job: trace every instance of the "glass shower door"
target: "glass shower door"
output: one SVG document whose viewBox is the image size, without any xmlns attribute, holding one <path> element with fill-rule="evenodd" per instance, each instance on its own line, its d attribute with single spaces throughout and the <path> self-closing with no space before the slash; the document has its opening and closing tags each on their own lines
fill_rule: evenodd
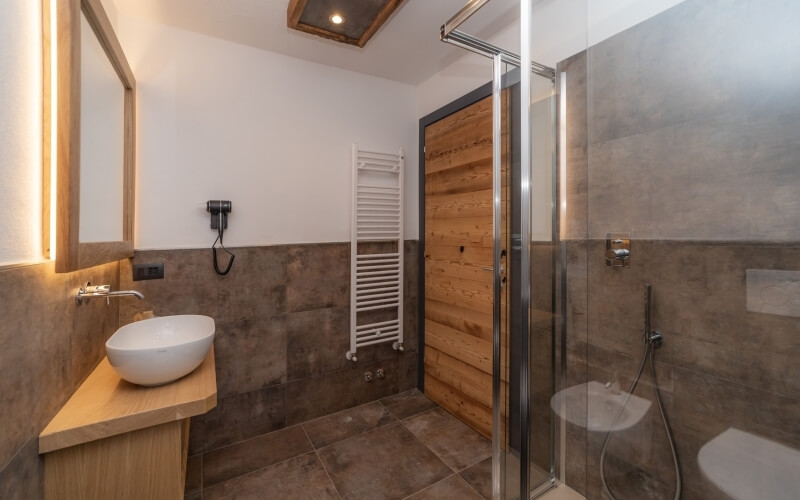
<svg viewBox="0 0 800 500">
<path fill-rule="evenodd" d="M 513 328 L 511 323 L 509 294 L 511 279 L 515 271 L 513 256 L 509 256 L 509 249 L 513 247 L 513 229 L 510 223 L 510 175 L 513 171 L 514 143 L 510 110 L 513 104 L 513 86 L 509 84 L 509 74 L 514 68 L 498 54 L 493 57 L 493 211 L 494 240 L 493 245 L 494 294 L 493 313 L 493 440 L 493 498 L 503 499 L 515 497 L 517 475 L 512 464 L 518 463 L 519 447 L 518 425 L 513 421 L 514 408 L 519 402 L 512 396 L 514 388 L 510 359 Z"/>
<path fill-rule="evenodd" d="M 521 55 L 478 39 L 457 29 L 485 4 L 484 0 L 470 2 L 442 26 L 442 40 L 492 59 L 492 149 L 492 265 L 484 268 L 492 273 L 492 494 L 495 499 L 525 498 L 541 493 L 555 484 L 556 467 L 555 462 L 556 426 L 549 407 L 555 385 L 555 349 L 564 346 L 555 342 L 557 320 L 555 254 L 557 239 L 555 184 L 555 69 L 530 61 L 530 54 L 523 43 Z M 519 3 L 521 15 L 530 17 L 530 0 Z M 529 23 L 522 23 L 522 35 L 529 32 Z"/>
<path fill-rule="evenodd" d="M 800 498 L 800 363 L 800 132 L 800 32 L 800 2 L 778 0 L 672 1 L 657 9 L 649 0 L 592 4 L 588 25 L 590 46 L 558 62 L 558 71 L 566 73 L 569 152 L 566 175 L 570 182 L 567 223 L 570 236 L 567 289 L 570 311 L 568 364 L 574 410 L 568 440 L 566 483 L 589 498 L 694 499 Z M 614 253 L 615 239 L 630 242 L 628 257 Z M 632 21 L 612 31 L 607 19 Z M 645 285 L 651 285 L 650 307 L 646 307 Z M 566 19 L 555 26 L 566 30 Z"/>
<path fill-rule="evenodd" d="M 498 334 L 496 340 L 499 362 L 495 384 L 499 400 L 495 440 L 498 474 L 505 486 L 499 498 L 521 498 L 520 490 L 535 495 L 552 487 L 555 474 L 555 425 L 550 404 L 555 388 L 556 275 L 555 256 L 557 229 L 555 215 L 555 102 L 554 81 L 542 75 L 531 74 L 529 141 L 523 141 L 523 94 L 520 68 L 515 64 L 496 60 L 500 70 L 495 72 L 495 90 L 501 93 L 495 117 L 499 124 L 496 156 L 499 160 L 498 183 L 495 200 L 497 213 L 498 240 L 495 249 L 501 272 L 498 276 L 496 311 Z M 531 151 L 527 157 L 523 153 L 523 147 Z"/>
</svg>

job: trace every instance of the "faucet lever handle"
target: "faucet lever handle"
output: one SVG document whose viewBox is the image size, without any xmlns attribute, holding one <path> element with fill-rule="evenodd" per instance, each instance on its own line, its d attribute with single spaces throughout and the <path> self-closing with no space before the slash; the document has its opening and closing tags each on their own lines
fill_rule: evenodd
<svg viewBox="0 0 800 500">
<path fill-rule="evenodd" d="M 107 294 L 111 292 L 111 285 L 99 285 L 93 286 L 88 284 L 85 288 L 84 293 L 91 294 Z"/>
</svg>

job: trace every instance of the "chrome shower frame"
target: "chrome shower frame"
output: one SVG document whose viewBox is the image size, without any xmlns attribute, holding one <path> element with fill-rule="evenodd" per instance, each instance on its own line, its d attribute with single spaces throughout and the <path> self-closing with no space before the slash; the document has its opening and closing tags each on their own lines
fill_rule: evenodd
<svg viewBox="0 0 800 500">
<path fill-rule="evenodd" d="M 520 56 L 475 37 L 457 29 L 462 24 L 490 0 L 470 0 L 464 7 L 441 26 L 440 33 L 441 41 L 457 46 L 488 58 L 492 58 L 496 55 L 500 55 L 502 61 L 522 68 L 522 60 Z M 555 70 L 545 65 L 533 61 L 529 61 L 532 73 L 555 81 Z M 522 18 L 522 32 L 530 32 L 524 28 L 530 23 L 528 14 L 528 19 Z M 527 1 L 520 1 L 521 7 L 530 14 L 530 7 Z"/>
<path fill-rule="evenodd" d="M 501 215 L 502 211 L 501 148 L 501 98 L 503 75 L 503 62 L 520 68 L 521 111 L 520 130 L 521 163 L 520 181 L 521 227 L 520 236 L 521 246 L 519 280 L 521 295 L 520 309 L 524 312 L 521 323 L 521 331 L 529 333 L 531 297 L 530 290 L 531 224 L 531 180 L 530 172 L 531 160 L 530 117 L 531 73 L 548 79 L 555 85 L 556 73 L 554 69 L 532 61 L 530 55 L 530 0 L 520 1 L 522 55 L 518 55 L 458 30 L 463 23 L 490 0 L 470 0 L 462 9 L 442 25 L 440 35 L 442 41 L 491 59 L 493 63 L 492 97 L 493 101 L 493 298 L 493 328 L 492 457 L 492 495 L 495 500 L 502 500 L 502 485 L 501 478 L 503 454 L 500 444 L 503 437 L 500 433 L 501 425 L 500 393 L 501 389 L 501 307 L 500 297 L 502 285 L 501 250 Z M 530 490 L 529 462 L 530 454 L 529 404 L 530 399 L 528 355 L 523 355 L 520 365 L 520 417 L 520 492 L 530 492 L 529 498 L 534 498 L 555 486 L 557 473 L 554 452 L 555 440 L 551 437 L 550 449 L 551 465 L 549 481 L 534 491 Z M 523 353 L 530 353 L 528 335 L 522 335 L 521 348 Z M 559 222 L 554 212 L 554 229 Z"/>
</svg>

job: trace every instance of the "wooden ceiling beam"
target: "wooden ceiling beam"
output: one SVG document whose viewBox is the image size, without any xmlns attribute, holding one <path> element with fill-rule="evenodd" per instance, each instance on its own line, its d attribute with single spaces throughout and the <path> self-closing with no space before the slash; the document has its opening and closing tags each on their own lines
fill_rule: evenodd
<svg viewBox="0 0 800 500">
<path fill-rule="evenodd" d="M 354 39 L 341 34 L 332 32 L 324 29 L 302 23 L 298 23 L 294 28 L 294 29 L 342 43 L 359 46 L 359 39 Z"/>
<path fill-rule="evenodd" d="M 370 39 L 389 18 L 394 12 L 405 0 L 389 0 L 385 7 L 381 10 L 372 23 L 365 31 L 357 43 L 358 46 L 363 48 Z"/>
<path fill-rule="evenodd" d="M 287 10 L 287 26 L 291 28 L 297 29 L 301 15 L 307 3 L 307 0 L 290 0 Z"/>
</svg>

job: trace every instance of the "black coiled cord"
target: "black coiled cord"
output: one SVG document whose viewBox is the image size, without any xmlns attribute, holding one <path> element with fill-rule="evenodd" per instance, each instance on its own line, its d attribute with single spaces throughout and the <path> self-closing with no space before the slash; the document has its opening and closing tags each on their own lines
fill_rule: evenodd
<svg viewBox="0 0 800 500">
<path fill-rule="evenodd" d="M 232 267 L 235 258 L 234 254 L 224 247 L 223 238 L 223 221 L 220 219 L 218 226 L 218 237 L 212 245 L 213 262 L 214 268 L 217 274 L 222 275 L 228 274 Z M 220 248 L 226 252 L 230 257 L 230 258 L 224 271 L 220 270 L 217 255 L 217 249 L 216 245 L 218 241 L 220 245 Z"/>
</svg>

